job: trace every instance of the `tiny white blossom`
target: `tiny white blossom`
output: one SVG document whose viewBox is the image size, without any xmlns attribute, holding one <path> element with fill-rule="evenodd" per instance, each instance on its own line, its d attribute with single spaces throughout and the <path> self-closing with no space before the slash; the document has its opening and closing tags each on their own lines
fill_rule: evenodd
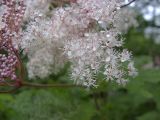
<svg viewBox="0 0 160 120">
<path fill-rule="evenodd" d="M 122 53 L 121 54 L 121 62 L 124 62 L 130 60 L 131 53 L 125 49 L 124 49 Z"/>
<path fill-rule="evenodd" d="M 138 73 L 135 67 L 134 66 L 134 62 L 132 60 L 128 65 L 128 72 L 129 76 L 137 76 Z"/>
</svg>

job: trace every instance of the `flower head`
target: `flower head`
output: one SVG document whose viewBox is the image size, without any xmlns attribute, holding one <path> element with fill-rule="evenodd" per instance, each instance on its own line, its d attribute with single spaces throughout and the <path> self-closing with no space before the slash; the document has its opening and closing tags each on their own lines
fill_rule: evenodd
<svg viewBox="0 0 160 120">
<path fill-rule="evenodd" d="M 118 21 L 116 16 L 118 16 L 120 9 L 121 2 L 118 0 L 77 0 L 68 5 L 64 7 L 57 7 L 51 11 L 51 16 L 49 17 L 39 11 L 35 15 L 31 16 L 36 19 L 31 20 L 23 34 L 21 45 L 22 48 L 26 49 L 29 57 L 29 62 L 27 65 L 29 73 L 31 78 L 37 77 L 45 77 L 53 71 L 53 72 L 63 67 L 66 62 L 71 62 L 71 77 L 75 83 L 84 85 L 89 87 L 93 86 L 97 86 L 96 79 L 97 73 L 101 72 L 105 77 L 105 81 L 115 81 L 120 84 L 126 83 L 126 77 L 130 74 L 127 67 L 124 68 L 124 63 L 128 64 L 131 60 L 131 53 L 125 49 L 121 51 L 120 49 L 123 44 L 123 39 L 117 36 L 121 36 L 121 32 L 117 23 Z M 46 75 L 42 75 L 43 72 Z"/>
</svg>

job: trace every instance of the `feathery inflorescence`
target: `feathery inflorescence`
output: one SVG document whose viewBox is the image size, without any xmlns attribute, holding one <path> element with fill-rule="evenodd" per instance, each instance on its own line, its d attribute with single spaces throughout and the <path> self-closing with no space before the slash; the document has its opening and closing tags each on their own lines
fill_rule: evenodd
<svg viewBox="0 0 160 120">
<path fill-rule="evenodd" d="M 120 13 L 120 5 L 123 3 L 118 0 L 75 0 L 77 1 L 72 1 L 68 4 L 64 6 L 57 7 L 52 10 L 49 17 L 45 14 L 36 9 L 34 14 L 30 17 L 31 19 L 26 29 L 23 34 L 22 42 L 21 43 L 21 47 L 24 48 L 29 56 L 29 61 L 27 65 L 28 70 L 30 78 L 40 77 L 43 78 L 54 72 L 56 73 L 63 67 L 66 62 L 71 62 L 71 78 L 78 84 L 84 85 L 89 87 L 92 86 L 97 86 L 96 79 L 97 73 L 102 73 L 105 77 L 105 81 L 110 81 L 114 80 L 120 84 L 125 84 L 127 81 L 127 76 L 137 75 L 136 69 L 135 69 L 131 60 L 131 53 L 126 50 L 127 49 L 122 50 L 123 40 L 121 36 L 123 28 L 120 29 L 120 23 L 124 18 L 124 14 Z M 125 65 L 128 64 L 128 67 Z M 132 22 L 133 24 L 136 22 Z"/>
</svg>

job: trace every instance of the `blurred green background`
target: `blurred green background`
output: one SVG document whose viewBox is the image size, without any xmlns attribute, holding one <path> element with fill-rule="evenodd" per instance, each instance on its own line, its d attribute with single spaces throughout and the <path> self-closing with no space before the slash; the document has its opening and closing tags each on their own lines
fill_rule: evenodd
<svg viewBox="0 0 160 120">
<path fill-rule="evenodd" d="M 41 89 L 25 88 L 21 89 L 14 94 L 0 94 L 0 120 L 160 120 L 160 70 L 155 68 L 145 68 L 145 65 L 150 64 L 152 60 L 150 56 L 135 56 L 136 67 L 138 68 L 139 74 L 136 78 L 130 79 L 129 83 L 125 87 L 119 86 L 113 83 L 102 83 L 98 88 L 93 90 L 89 90 L 82 88 L 53 88 Z M 58 81 L 64 82 L 65 77 L 59 77 Z"/>
</svg>

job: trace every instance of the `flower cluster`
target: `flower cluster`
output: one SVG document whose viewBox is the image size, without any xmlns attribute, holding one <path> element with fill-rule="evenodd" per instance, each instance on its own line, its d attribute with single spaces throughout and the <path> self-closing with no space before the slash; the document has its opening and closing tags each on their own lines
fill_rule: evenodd
<svg viewBox="0 0 160 120">
<path fill-rule="evenodd" d="M 97 73 L 101 72 L 105 77 L 105 81 L 110 81 L 114 80 L 120 84 L 125 84 L 127 80 L 127 76 L 135 76 L 137 73 L 131 60 L 131 53 L 126 50 L 127 49 L 122 50 L 123 40 L 121 36 L 121 29 L 119 29 L 121 22 L 124 18 L 124 14 L 120 15 L 121 7 L 122 2 L 118 0 L 71 0 L 70 4 L 68 4 L 63 7 L 57 7 L 50 11 L 50 17 L 43 13 L 38 8 L 34 14 L 30 16 L 31 19 L 27 26 L 26 30 L 23 32 L 23 36 L 20 43 L 21 47 L 24 48 L 29 57 L 29 61 L 27 65 L 29 75 L 31 78 L 40 77 L 45 77 L 53 72 L 57 73 L 59 69 L 63 67 L 66 62 L 71 62 L 71 78 L 78 84 L 84 85 L 89 87 L 92 86 L 96 86 L 96 77 Z M 119 17 L 123 16 L 123 18 Z M 128 64 L 128 66 L 125 65 Z"/>
<path fill-rule="evenodd" d="M 17 51 L 18 51 L 17 45 L 13 43 L 15 43 L 19 36 L 19 31 L 21 27 L 22 20 L 25 9 L 25 7 L 23 3 L 23 1 L 16 2 L 12 0 L 2 0 L 0 4 L 6 7 L 5 11 L 2 15 L 1 22 L 2 26 L 0 28 L 0 82 L 4 83 L 7 81 L 4 81 L 9 79 L 13 81 L 19 80 L 18 79 L 16 73 L 16 68 L 19 67 L 19 60 Z"/>
<path fill-rule="evenodd" d="M 24 17 L 24 19 L 23 17 L 24 21 L 29 21 L 31 16 L 33 16 L 33 15 L 37 10 L 44 14 L 47 14 L 49 11 L 49 7 L 52 0 L 26 0 L 24 1 L 26 6 L 27 6 Z"/>
</svg>

